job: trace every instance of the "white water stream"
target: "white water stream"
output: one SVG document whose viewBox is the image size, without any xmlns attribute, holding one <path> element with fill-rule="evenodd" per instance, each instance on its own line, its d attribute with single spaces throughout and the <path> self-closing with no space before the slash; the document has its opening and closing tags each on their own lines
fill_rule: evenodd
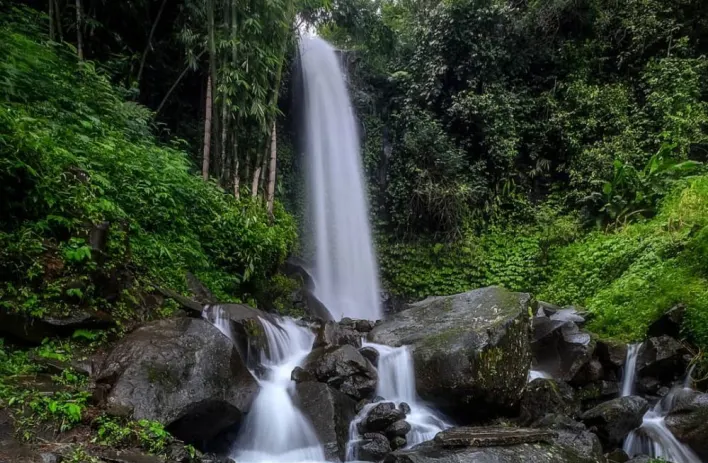
<svg viewBox="0 0 708 463">
<path fill-rule="evenodd" d="M 286 318 L 277 326 L 264 319 L 260 320 L 264 328 L 268 342 L 268 352 L 262 352 L 260 362 L 266 371 L 258 379 L 260 390 L 249 412 L 237 439 L 231 457 L 238 462 L 288 462 L 325 461 L 324 451 L 310 422 L 295 405 L 292 399 L 292 395 L 295 383 L 291 379 L 292 370 L 310 353 L 315 335 L 306 327 L 300 326 L 292 319 Z"/>
<path fill-rule="evenodd" d="M 686 445 L 677 440 L 665 424 L 665 418 L 673 406 L 675 399 L 681 388 L 675 388 L 644 415 L 641 426 L 629 434 L 624 442 L 623 449 L 631 458 L 638 455 L 647 455 L 676 463 L 701 463 L 701 459 Z M 633 344 L 628 346 L 621 396 L 633 395 L 636 371 L 636 364 L 641 344 Z M 689 370 L 686 382 L 690 382 L 691 369 Z"/>
<path fill-rule="evenodd" d="M 398 407 L 402 403 L 409 404 L 410 410 L 405 419 L 411 426 L 411 430 L 406 436 L 408 448 L 425 441 L 433 439 L 437 433 L 451 426 L 437 413 L 422 402 L 415 391 L 415 372 L 412 357 L 409 346 L 395 347 L 371 343 L 363 342 L 363 346 L 373 347 L 379 352 L 378 371 L 379 378 L 376 395 L 382 397 L 384 402 L 394 402 Z M 347 449 L 347 461 L 357 460 L 355 443 L 361 439 L 357 426 L 378 402 L 364 407 L 350 425 Z"/>
<path fill-rule="evenodd" d="M 322 39 L 314 37 L 301 39 L 300 49 L 304 94 L 305 116 L 305 145 L 308 179 L 308 205 L 315 252 L 314 293 L 336 320 L 345 317 L 372 320 L 382 318 L 377 270 L 368 217 L 368 210 L 361 157 L 358 128 L 338 57 L 334 49 Z"/>
</svg>

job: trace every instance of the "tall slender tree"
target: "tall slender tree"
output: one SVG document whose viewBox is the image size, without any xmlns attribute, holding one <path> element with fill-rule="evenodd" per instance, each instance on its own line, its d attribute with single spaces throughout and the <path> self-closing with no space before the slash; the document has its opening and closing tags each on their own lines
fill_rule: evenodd
<svg viewBox="0 0 708 463">
<path fill-rule="evenodd" d="M 212 87 L 211 76 L 208 76 L 207 81 L 206 97 L 205 118 L 203 150 L 202 176 L 205 181 L 209 178 L 211 144 L 212 124 Z"/>
</svg>

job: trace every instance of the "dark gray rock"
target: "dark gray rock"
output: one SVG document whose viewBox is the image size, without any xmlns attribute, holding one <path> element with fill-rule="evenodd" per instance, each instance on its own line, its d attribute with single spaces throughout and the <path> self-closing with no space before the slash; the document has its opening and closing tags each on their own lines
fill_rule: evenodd
<svg viewBox="0 0 708 463">
<path fill-rule="evenodd" d="M 401 448 L 403 448 L 407 445 L 407 441 L 405 437 L 397 436 L 391 439 L 390 440 L 390 445 L 392 450 L 397 450 Z"/>
<path fill-rule="evenodd" d="M 326 348 L 321 347 L 313 350 L 310 355 L 306 358 L 303 369 L 311 374 L 318 381 L 323 382 L 345 393 L 356 400 L 369 398 L 374 394 L 378 378 L 376 370 L 370 362 L 360 354 L 354 346 L 346 344 L 342 346 Z"/>
<path fill-rule="evenodd" d="M 521 415 L 522 423 L 526 424 L 530 424 L 550 413 L 556 413 L 572 417 L 576 417 L 580 411 L 579 403 L 576 399 L 574 391 L 570 386 L 563 382 L 551 379 L 538 378 L 528 384 L 526 389 L 523 394 L 521 402 Z"/>
<path fill-rule="evenodd" d="M 597 461 L 602 461 L 602 445 L 598 437 L 593 433 L 589 431 L 585 425 L 572 419 L 568 416 L 556 414 L 549 414 L 536 422 L 533 426 L 554 431 L 558 435 L 553 440 L 554 444 L 574 449 L 577 454 L 581 455 L 585 455 Z"/>
<path fill-rule="evenodd" d="M 482 427 L 463 427 L 453 428 L 440 432 L 435 436 L 434 441 L 437 445 L 443 448 L 480 447 L 509 446 L 512 445 L 543 442 L 550 443 L 556 435 L 554 432 L 535 428 L 523 428 L 501 427 L 486 426 Z"/>
<path fill-rule="evenodd" d="M 243 413 L 247 411 L 258 388 L 255 380 L 246 367 L 233 343 L 216 328 L 205 320 L 188 318 L 177 318 L 152 322 L 139 328 L 121 340 L 106 358 L 96 379 L 97 383 L 111 386 L 106 401 L 109 413 L 120 415 L 128 414 L 137 419 L 146 419 L 161 422 L 176 437 L 189 443 L 210 439 L 223 430 L 240 422 Z"/>
<path fill-rule="evenodd" d="M 665 420 L 667 426 L 677 439 L 689 445 L 704 461 L 708 461 L 708 394 L 697 394 L 691 400 L 676 404 L 668 415 Z"/>
<path fill-rule="evenodd" d="M 529 294 L 510 292 L 500 287 L 490 287 L 448 297 L 433 297 L 411 305 L 409 309 L 394 315 L 387 321 L 375 327 L 369 335 L 371 341 L 394 346 L 411 345 L 413 352 L 417 391 L 426 400 L 432 402 L 448 414 L 462 416 L 472 413 L 479 419 L 512 410 L 518 403 L 525 385 L 530 361 L 529 338 L 530 334 L 529 315 L 533 301 Z"/>
<path fill-rule="evenodd" d="M 407 422 L 402 419 L 395 422 L 389 426 L 384 430 L 384 434 L 391 440 L 397 437 L 405 437 L 411 429 L 411 425 Z"/>
<path fill-rule="evenodd" d="M 572 381 L 580 371 L 592 358 L 596 342 L 589 333 L 582 330 L 572 321 L 552 320 L 537 316 L 534 320 L 534 341 L 532 345 L 533 353 L 540 369 L 549 373 L 553 377 L 565 381 Z"/>
<path fill-rule="evenodd" d="M 622 441 L 631 431 L 640 426 L 643 416 L 648 411 L 649 406 L 646 400 L 640 397 L 634 396 L 617 398 L 601 404 L 594 408 L 584 413 L 581 417 L 583 421 L 591 431 L 595 431 L 606 449 L 611 449 L 621 445 Z"/>
<path fill-rule="evenodd" d="M 623 367 L 626 361 L 627 351 L 627 344 L 604 340 L 597 342 L 595 353 L 606 369 L 619 368 Z"/>
<path fill-rule="evenodd" d="M 372 365 L 377 366 L 379 358 L 379 352 L 375 348 L 371 347 L 364 347 L 358 350 L 362 355 L 364 357 L 372 363 Z"/>
<path fill-rule="evenodd" d="M 323 322 L 317 332 L 314 344 L 314 348 L 323 347 L 327 348 L 347 345 L 351 345 L 357 347 L 361 347 L 362 334 L 355 330 L 353 323 L 349 326 L 332 321 Z"/>
<path fill-rule="evenodd" d="M 603 366 L 599 359 L 593 358 L 583 366 L 570 382 L 576 387 L 582 386 L 587 384 L 601 381 L 605 376 L 605 371 Z"/>
<path fill-rule="evenodd" d="M 405 414 L 401 410 L 396 408 L 395 404 L 390 402 L 385 402 L 376 405 L 369 411 L 365 419 L 359 424 L 361 433 L 383 432 L 395 423 L 405 418 Z"/>
<path fill-rule="evenodd" d="M 573 307 L 569 307 L 557 311 L 549 316 L 550 319 L 554 321 L 572 322 L 581 327 L 585 322 L 585 318 L 580 311 Z"/>
<path fill-rule="evenodd" d="M 535 316 L 540 316 L 549 317 L 563 309 L 560 306 L 546 302 L 542 301 L 538 301 L 538 308 Z"/>
<path fill-rule="evenodd" d="M 401 402 L 399 405 L 399 409 L 406 415 L 410 414 L 411 413 L 411 409 L 410 405 L 405 402 Z"/>
<path fill-rule="evenodd" d="M 365 434 L 361 440 L 354 443 L 356 453 L 358 460 L 376 462 L 380 461 L 392 451 L 391 446 L 388 439 L 381 434 L 375 433 Z"/>
<path fill-rule="evenodd" d="M 684 318 L 686 307 L 682 304 L 678 304 L 669 310 L 657 320 L 648 327 L 647 336 L 654 337 L 667 336 L 675 338 L 679 338 L 681 334 L 681 326 Z"/>
<path fill-rule="evenodd" d="M 325 451 L 325 455 L 328 461 L 344 461 L 350 421 L 356 416 L 355 409 L 355 403 L 353 399 L 323 383 L 315 382 L 305 382 L 296 385 L 297 401 L 299 407 L 311 422 Z"/>
<path fill-rule="evenodd" d="M 385 457 L 384 463 L 599 463 L 603 460 L 597 460 L 585 455 L 577 454 L 573 449 L 558 445 L 541 443 L 523 444 L 504 446 L 482 447 L 443 448 L 432 441 L 420 444 L 411 449 L 398 450 Z"/>
<path fill-rule="evenodd" d="M 601 403 L 618 396 L 620 391 L 620 384 L 615 381 L 603 381 L 605 380 L 587 384 L 576 390 L 576 397 L 581 401 L 582 407 L 585 411 L 593 408 Z"/>
<path fill-rule="evenodd" d="M 655 378 L 662 383 L 670 386 L 672 382 L 683 377 L 686 371 L 690 357 L 686 348 L 674 338 L 667 336 L 661 336 L 648 339 L 640 348 L 637 360 L 637 374 L 640 378 L 647 377 Z"/>
</svg>

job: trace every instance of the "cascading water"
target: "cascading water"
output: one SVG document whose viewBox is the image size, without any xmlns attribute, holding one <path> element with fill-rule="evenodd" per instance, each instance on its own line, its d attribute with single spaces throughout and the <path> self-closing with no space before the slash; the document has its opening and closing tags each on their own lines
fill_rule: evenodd
<svg viewBox="0 0 708 463">
<path fill-rule="evenodd" d="M 308 201 L 315 249 L 314 294 L 329 310 L 335 319 L 346 317 L 373 320 L 381 319 L 380 297 L 376 264 L 369 225 L 357 124 L 338 57 L 334 49 L 325 41 L 315 37 L 301 39 L 300 56 L 303 82 L 305 113 L 305 149 L 308 162 Z"/>
<path fill-rule="evenodd" d="M 265 372 L 259 376 L 254 374 L 258 379 L 260 390 L 253 404 L 235 444 L 231 457 L 237 462 L 288 462 L 325 461 L 324 451 L 311 424 L 293 402 L 291 395 L 293 391 L 294 383 L 291 379 L 291 372 L 310 352 L 315 337 L 308 328 L 300 326 L 294 320 L 286 318 L 277 326 L 264 319 L 260 319 L 267 338 L 268 350 L 261 353 L 261 365 Z"/>
<path fill-rule="evenodd" d="M 621 392 L 622 397 L 633 395 L 636 370 L 636 364 L 641 344 L 639 343 L 628 345 Z"/>
<path fill-rule="evenodd" d="M 665 424 L 665 417 L 672 408 L 674 400 L 682 388 L 674 388 L 669 394 L 656 404 L 654 408 L 648 411 L 643 418 L 642 425 L 627 436 L 623 446 L 624 451 L 631 457 L 638 455 L 647 455 L 676 463 L 701 463 L 700 459 L 689 447 L 678 441 Z M 628 347 L 621 393 L 622 397 L 633 395 L 636 370 L 636 364 L 641 344 L 632 344 Z M 687 378 L 690 378 L 692 369 L 688 371 Z"/>
<path fill-rule="evenodd" d="M 379 380 L 376 394 L 388 402 L 393 402 L 399 405 L 404 402 L 410 406 L 410 412 L 406 417 L 406 421 L 411 425 L 411 429 L 406 436 L 408 448 L 409 447 L 434 438 L 436 434 L 450 426 L 444 419 L 420 401 L 415 390 L 415 375 L 412 357 L 409 346 L 395 347 L 363 342 L 363 345 L 373 347 L 379 352 L 378 369 Z M 347 461 L 356 460 L 356 448 L 355 444 L 360 437 L 358 430 L 358 425 L 376 404 L 370 404 L 362 409 L 355 420 L 350 424 L 347 451 Z"/>
</svg>

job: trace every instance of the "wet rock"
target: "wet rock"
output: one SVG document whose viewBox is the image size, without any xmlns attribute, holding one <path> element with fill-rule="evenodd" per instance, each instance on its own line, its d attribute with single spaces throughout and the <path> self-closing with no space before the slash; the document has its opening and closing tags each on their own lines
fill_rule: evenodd
<svg viewBox="0 0 708 463">
<path fill-rule="evenodd" d="M 577 416 L 580 412 L 579 405 L 572 388 L 564 382 L 551 379 L 538 378 L 529 383 L 523 394 L 521 402 L 521 418 L 523 423 L 529 424 L 541 418 L 549 413 L 556 413 L 573 417 Z"/>
<path fill-rule="evenodd" d="M 354 444 L 356 453 L 358 460 L 376 462 L 380 461 L 392 451 L 391 446 L 388 439 L 383 435 L 375 433 L 365 434 L 362 439 Z"/>
<path fill-rule="evenodd" d="M 487 447 L 442 448 L 433 441 L 427 441 L 410 449 L 398 450 L 385 457 L 384 463 L 470 463 L 474 462 L 485 463 L 599 463 L 600 461 L 587 456 L 578 454 L 571 448 L 553 444 L 537 443 Z"/>
<path fill-rule="evenodd" d="M 599 439 L 594 433 L 590 432 L 584 424 L 576 421 L 565 415 L 553 414 L 549 414 L 544 417 L 533 424 L 533 427 L 548 429 L 553 431 L 558 435 L 552 440 L 555 444 L 573 449 L 580 455 L 585 455 L 596 461 L 602 461 L 602 445 Z"/>
<path fill-rule="evenodd" d="M 410 345 L 412 349 L 418 394 L 450 415 L 467 416 L 470 412 L 479 419 L 513 410 L 517 406 L 526 383 L 530 359 L 529 336 L 530 330 L 528 313 L 532 304 L 531 295 L 523 293 L 513 293 L 498 287 L 489 287 L 447 297 L 433 297 L 411 305 L 409 309 L 394 315 L 387 321 L 375 327 L 369 335 L 370 341 L 393 346 Z"/>
<path fill-rule="evenodd" d="M 623 367 L 626 361 L 627 351 L 627 344 L 605 340 L 603 341 L 598 341 L 596 347 L 595 353 L 606 368 L 610 368 L 612 367 L 619 368 Z"/>
<path fill-rule="evenodd" d="M 637 374 L 640 378 L 647 377 L 654 377 L 662 383 L 670 385 L 674 381 L 684 376 L 690 357 L 687 357 L 688 353 L 684 346 L 675 339 L 668 336 L 653 337 L 643 343 L 640 349 L 637 360 Z"/>
<path fill-rule="evenodd" d="M 556 321 L 571 322 L 581 327 L 585 322 L 585 318 L 580 311 L 573 307 L 569 307 L 557 311 L 549 316 L 550 320 Z"/>
<path fill-rule="evenodd" d="M 328 461 L 344 461 L 345 457 L 350 421 L 356 416 L 355 407 L 356 403 L 348 396 L 323 383 L 315 382 L 305 382 L 296 385 L 297 402 L 300 408 L 312 424 L 318 437 L 324 448 L 325 454 Z"/>
<path fill-rule="evenodd" d="M 372 365 L 377 366 L 379 358 L 379 352 L 375 348 L 371 347 L 364 347 L 358 350 L 364 357 L 372 363 Z"/>
<path fill-rule="evenodd" d="M 298 366 L 294 368 L 291 374 L 291 380 L 295 381 L 296 383 L 312 381 L 317 381 L 313 374 L 309 372 Z"/>
<path fill-rule="evenodd" d="M 620 384 L 615 381 L 599 381 L 597 382 L 585 385 L 576 391 L 576 396 L 581 402 L 583 410 L 586 410 L 593 408 L 603 402 L 618 396 L 620 391 Z"/>
<path fill-rule="evenodd" d="M 390 445 L 392 450 L 396 450 L 404 447 L 407 445 L 407 441 L 405 437 L 397 436 L 390 440 Z"/>
<path fill-rule="evenodd" d="M 647 335 L 653 337 L 667 336 L 677 338 L 681 336 L 681 327 L 685 313 L 686 306 L 682 304 L 679 304 L 673 307 L 648 327 Z"/>
<path fill-rule="evenodd" d="M 321 348 L 314 349 L 304 362 L 303 369 L 313 375 L 318 381 L 323 382 L 345 393 L 356 400 L 369 398 L 374 394 L 378 377 L 375 369 L 371 363 L 359 353 L 355 347 L 347 344 L 339 347 Z"/>
<path fill-rule="evenodd" d="M 314 348 L 323 347 L 327 348 L 347 345 L 351 345 L 357 347 L 361 347 L 362 334 L 355 330 L 353 322 L 350 327 L 346 324 L 341 324 L 334 321 L 327 321 L 321 324 L 318 330 L 314 344 Z"/>
<path fill-rule="evenodd" d="M 629 461 L 629 457 L 625 451 L 621 449 L 616 449 L 606 455 L 607 463 L 625 463 Z"/>
<path fill-rule="evenodd" d="M 374 322 L 367 320 L 356 320 L 355 325 L 356 331 L 360 332 L 361 333 L 367 333 L 371 331 L 374 327 Z"/>
<path fill-rule="evenodd" d="M 697 394 L 692 399 L 676 405 L 668 415 L 665 420 L 667 426 L 677 439 L 691 447 L 704 461 L 708 460 L 708 394 Z"/>
<path fill-rule="evenodd" d="M 505 446 L 529 443 L 535 443 L 542 442 L 549 443 L 556 435 L 554 432 L 535 428 L 523 428 L 495 427 L 488 426 L 484 427 L 461 427 L 448 429 L 437 434 L 434 439 L 435 443 L 442 448 L 479 447 Z"/>
<path fill-rule="evenodd" d="M 571 381 L 571 384 L 577 387 L 591 383 L 601 381 L 605 375 L 605 371 L 603 366 L 599 359 L 593 358 L 583 366 Z"/>
<path fill-rule="evenodd" d="M 384 434 L 391 440 L 397 437 L 405 437 L 411 429 L 411 425 L 403 419 L 402 419 L 395 422 L 389 426 L 384 430 Z"/>
<path fill-rule="evenodd" d="M 546 302 L 542 301 L 538 301 L 538 308 L 535 316 L 544 317 L 549 317 L 563 309 L 559 306 Z"/>
<path fill-rule="evenodd" d="M 606 449 L 614 448 L 620 445 L 625 437 L 633 430 L 641 425 L 643 416 L 649 408 L 647 401 L 640 397 L 634 396 L 617 398 L 601 404 L 594 408 L 584 413 L 581 417 L 584 423 L 588 426 L 590 430 L 594 430 L 602 442 Z"/>
<path fill-rule="evenodd" d="M 96 379 L 97 384 L 111 386 L 106 400 L 108 411 L 117 414 L 130 414 L 135 419 L 146 419 L 161 422 L 176 437 L 188 443 L 211 439 L 223 430 L 240 422 L 243 413 L 247 411 L 259 386 L 246 367 L 233 343 L 216 328 L 205 320 L 188 318 L 159 320 L 142 326 L 121 340 L 106 358 Z"/>
<path fill-rule="evenodd" d="M 411 413 L 411 409 L 410 405 L 405 402 L 401 402 L 399 405 L 399 409 L 406 415 L 410 414 Z"/>
<path fill-rule="evenodd" d="M 534 341 L 532 345 L 533 354 L 541 369 L 549 373 L 553 377 L 565 381 L 572 381 L 579 372 L 592 358 L 595 347 L 595 341 L 590 334 L 582 330 L 572 321 L 553 320 L 537 316 L 534 320 Z"/>
<path fill-rule="evenodd" d="M 404 413 L 400 410 L 396 408 L 395 404 L 391 402 L 384 402 L 375 406 L 368 412 L 367 416 L 360 424 L 360 432 L 362 433 L 382 432 L 400 420 L 403 420 L 405 417 Z"/>
</svg>

